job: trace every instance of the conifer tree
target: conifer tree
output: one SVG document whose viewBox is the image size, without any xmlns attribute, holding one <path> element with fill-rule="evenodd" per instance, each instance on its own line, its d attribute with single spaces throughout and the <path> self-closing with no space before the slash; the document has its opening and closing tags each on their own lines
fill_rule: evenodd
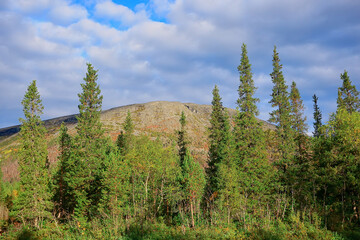
<svg viewBox="0 0 360 240">
<path fill-rule="evenodd" d="M 258 110 L 256 104 L 259 100 L 260 99 L 254 97 L 254 94 L 256 90 L 256 87 L 254 86 L 254 82 L 252 78 L 251 65 L 248 58 L 247 53 L 247 49 L 245 44 L 243 44 L 242 47 L 241 62 L 239 66 L 238 65 L 238 70 L 240 74 L 240 84 L 238 89 L 239 97 L 237 101 L 238 106 L 240 111 L 249 115 L 256 116 L 258 115 Z"/>
<path fill-rule="evenodd" d="M 313 135 L 314 137 L 318 137 L 320 136 L 320 132 L 319 130 L 322 125 L 321 118 L 322 120 L 322 115 L 318 105 L 318 98 L 315 93 L 313 96 L 314 107 L 314 111 L 313 115 L 315 122 L 313 123 L 314 129 Z"/>
<path fill-rule="evenodd" d="M 91 64 L 87 64 L 87 73 L 84 79 L 85 83 L 81 83 L 82 93 L 78 94 L 80 102 L 79 109 L 80 114 L 77 118 L 78 122 L 76 129 L 78 134 L 75 138 L 75 143 L 74 148 L 75 152 L 72 156 L 72 166 L 71 173 L 67 176 L 67 181 L 71 189 L 73 190 L 72 195 L 74 196 L 75 206 L 74 212 L 76 217 L 79 221 L 83 222 L 90 218 L 95 213 L 102 196 L 101 188 L 104 165 L 105 154 L 107 150 L 106 148 L 108 144 L 104 136 L 104 131 L 100 119 L 102 100 L 103 98 L 97 81 L 98 77 L 97 72 Z"/>
<path fill-rule="evenodd" d="M 16 203 L 15 204 L 15 214 L 24 222 L 30 222 L 34 227 L 41 228 L 43 220 L 51 218 L 50 210 L 52 209 L 51 194 L 49 187 L 50 180 L 48 168 L 46 135 L 46 130 L 40 118 L 43 110 L 43 107 L 38 90 L 35 79 L 29 86 L 22 102 L 25 119 L 19 119 L 22 124 L 20 132 L 21 140 L 21 145 L 19 159 L 20 185 L 21 191 Z"/>
<path fill-rule="evenodd" d="M 306 116 L 304 116 L 304 107 L 303 102 L 300 96 L 300 94 L 295 82 L 293 80 L 291 87 L 290 98 L 291 114 L 293 119 L 292 122 L 292 128 L 299 134 L 305 134 L 308 128 L 306 124 Z"/>
<path fill-rule="evenodd" d="M 221 199 L 219 202 L 220 191 L 223 186 L 229 179 L 220 172 L 220 167 L 228 162 L 230 157 L 230 150 L 229 146 L 231 143 L 231 137 L 229 119 L 228 114 L 222 104 L 218 88 L 216 84 L 213 90 L 212 111 L 210 117 L 210 123 L 211 125 L 209 129 L 210 133 L 209 138 L 209 153 L 208 168 L 206 168 L 207 179 L 207 183 L 205 192 L 204 196 L 207 207 L 208 212 L 210 216 L 210 221 L 213 222 L 213 218 L 214 212 L 219 209 L 219 204 L 221 204 Z M 230 161 L 234 161 L 233 159 Z"/>
<path fill-rule="evenodd" d="M 293 80 L 291 87 L 290 98 L 290 102 L 292 122 L 292 128 L 294 132 L 294 140 L 296 144 L 295 153 L 293 161 L 289 166 L 289 170 L 287 174 L 288 180 L 287 178 L 288 183 L 291 187 L 291 200 L 292 198 L 291 206 L 292 212 L 297 205 L 296 204 L 295 199 L 299 199 L 304 204 L 303 198 L 305 200 L 309 193 L 308 192 L 310 188 L 309 185 L 309 175 L 308 171 L 310 163 L 309 148 L 310 150 L 309 138 L 305 135 L 308 128 L 306 122 L 305 124 L 306 118 L 304 115 L 304 106 L 298 89 L 295 82 Z"/>
<path fill-rule="evenodd" d="M 100 212 L 112 220 L 117 232 L 117 227 L 121 224 L 125 214 L 129 214 L 127 210 L 131 204 L 129 203 L 130 179 L 131 170 L 129 167 L 129 163 L 115 146 L 111 146 L 110 153 L 106 155 L 105 162 L 105 169 L 103 178 L 101 179 L 103 188 L 101 189 L 103 196 L 100 202 Z"/>
<path fill-rule="evenodd" d="M 79 136 L 80 144 L 85 147 L 90 145 L 94 142 L 103 137 L 104 130 L 102 129 L 102 125 L 100 121 L 101 108 L 103 96 L 101 95 L 101 91 L 99 86 L 97 83 L 98 76 L 97 74 L 98 70 L 95 70 L 92 65 L 88 62 L 86 76 L 84 79 L 85 83 L 81 84 L 82 89 L 82 93 L 79 93 L 78 96 L 80 101 L 79 110 L 79 116 L 77 117 L 78 123 L 76 127 L 77 133 Z"/>
<path fill-rule="evenodd" d="M 346 70 L 345 70 L 343 74 L 339 75 L 342 80 L 342 87 L 338 87 L 338 92 L 337 105 L 338 109 L 342 107 L 346 109 L 349 113 L 351 113 L 355 111 L 360 111 L 360 101 L 358 96 L 359 94 L 354 84 L 353 86 L 352 83 L 350 79 Z"/>
<path fill-rule="evenodd" d="M 219 88 L 215 85 L 213 92 L 212 108 L 212 112 L 210 116 L 210 122 L 211 126 L 209 130 L 210 130 L 210 137 L 209 157 L 207 173 L 208 175 L 209 192 L 211 195 L 218 190 L 218 186 L 217 182 L 219 177 L 218 174 L 218 168 L 220 164 L 224 158 L 228 157 L 226 151 L 230 139 L 230 127 L 229 122 L 228 115 L 222 104 L 220 95 L 219 94 Z"/>
<path fill-rule="evenodd" d="M 258 111 L 256 103 L 260 100 L 254 97 L 254 95 L 256 90 L 252 76 L 251 67 L 247 54 L 246 45 L 243 43 L 242 48 L 241 62 L 238 68 L 240 76 L 240 82 L 238 90 L 239 96 L 237 101 L 239 110 L 237 117 L 236 115 L 234 130 L 234 136 L 236 156 L 239 174 L 241 197 L 243 203 L 240 204 L 242 209 L 242 218 L 245 222 L 245 212 L 252 212 L 253 209 L 261 207 L 261 203 L 264 204 L 265 197 L 268 193 L 270 180 L 270 166 L 266 157 L 265 135 L 262 129 L 262 125 L 256 118 Z"/>
<path fill-rule="evenodd" d="M 182 200 L 180 204 L 181 213 L 183 211 L 190 214 L 190 226 L 193 227 L 195 226 L 195 214 L 199 215 L 200 209 L 200 201 L 203 195 L 206 181 L 204 173 L 199 163 L 195 162 L 189 151 L 187 147 L 188 141 L 187 142 L 186 125 L 186 117 L 183 111 L 182 112 L 179 120 L 180 124 L 180 129 L 178 132 L 178 146 L 179 164 L 181 168 L 181 172 L 180 183 L 182 186 Z"/>
<path fill-rule="evenodd" d="M 181 115 L 179 120 L 180 124 L 180 129 L 178 132 L 178 145 L 179 149 L 180 165 L 182 165 L 184 161 L 185 156 L 187 151 L 187 145 L 188 143 L 186 137 L 186 128 L 185 130 L 186 124 L 186 117 L 183 111 L 182 110 Z"/>
<path fill-rule="evenodd" d="M 275 45 L 273 53 L 273 71 L 270 75 L 274 84 L 271 95 L 272 99 L 268 102 L 276 109 L 270 113 L 270 117 L 269 121 L 277 125 L 277 134 L 279 141 L 279 160 L 277 163 L 279 168 L 284 172 L 286 172 L 287 167 L 293 156 L 294 149 L 293 132 L 291 127 L 292 125 L 291 120 L 291 110 L 289 100 L 289 94 L 287 90 L 287 86 L 281 70 L 282 66 L 280 63 L 280 59 Z"/>
<path fill-rule="evenodd" d="M 58 164 L 57 171 L 54 177 L 55 192 L 54 199 L 56 204 L 55 208 L 58 218 L 66 217 L 68 215 L 73 211 L 74 207 L 73 201 L 73 197 L 69 188 L 68 183 L 65 179 L 71 169 L 71 164 L 70 160 L 72 152 L 73 144 L 71 136 L 68 133 L 68 129 L 64 123 L 62 123 L 60 129 L 58 141 L 59 143 L 59 150 L 60 154 L 58 158 Z"/>
<path fill-rule="evenodd" d="M 132 120 L 130 111 L 128 111 L 127 114 L 125 121 L 123 124 L 123 126 L 125 133 L 123 132 L 121 132 L 117 139 L 117 145 L 123 156 L 124 155 L 125 155 L 127 151 L 128 151 L 132 144 L 134 128 L 134 125 Z"/>
</svg>

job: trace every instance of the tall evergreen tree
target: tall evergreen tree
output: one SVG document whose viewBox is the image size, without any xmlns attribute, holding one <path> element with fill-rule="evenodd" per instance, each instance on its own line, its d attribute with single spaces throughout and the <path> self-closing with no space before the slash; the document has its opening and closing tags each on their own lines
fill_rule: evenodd
<svg viewBox="0 0 360 240">
<path fill-rule="evenodd" d="M 304 107 L 303 102 L 301 98 L 300 93 L 297 87 L 295 82 L 293 81 L 291 86 L 290 99 L 291 114 L 293 119 L 292 123 L 292 127 L 297 133 L 301 134 L 305 134 L 308 128 L 306 122 L 306 116 L 304 116 Z"/>
<path fill-rule="evenodd" d="M 282 66 L 280 63 L 280 59 L 275 45 L 273 53 L 273 71 L 270 75 L 274 84 L 271 95 L 272 99 L 268 102 L 276 109 L 270 113 L 270 117 L 269 121 L 277 125 L 277 134 L 279 141 L 279 158 L 277 163 L 279 168 L 285 173 L 287 168 L 293 156 L 294 149 L 293 132 L 291 127 L 292 125 L 291 120 L 291 110 L 289 100 L 289 94 L 287 90 L 287 86 L 281 70 Z"/>
<path fill-rule="evenodd" d="M 184 211 L 186 214 L 190 214 L 190 226 L 193 227 L 195 226 L 195 214 L 200 215 L 200 202 L 204 192 L 205 183 L 206 183 L 204 172 L 199 163 L 195 162 L 189 151 L 187 146 L 188 144 L 186 130 L 186 117 L 183 111 L 182 112 L 179 120 L 180 124 L 180 129 L 178 132 L 178 146 L 179 164 L 181 168 L 181 177 L 179 178 L 182 189 L 182 195 L 179 207 L 180 213 L 182 216 Z"/>
<path fill-rule="evenodd" d="M 60 129 L 58 141 L 59 143 L 59 150 L 60 154 L 58 158 L 58 166 L 57 171 L 54 177 L 55 192 L 54 199 L 56 204 L 55 209 L 58 218 L 62 218 L 68 216 L 72 212 L 74 208 L 73 204 L 73 196 L 71 195 L 71 191 L 68 185 L 68 182 L 65 181 L 67 175 L 71 169 L 70 160 L 72 152 L 73 144 L 71 136 L 68 133 L 68 129 L 64 123 L 62 123 Z"/>
<path fill-rule="evenodd" d="M 43 107 L 38 90 L 35 79 L 29 86 L 22 102 L 25 119 L 19 119 L 22 124 L 20 132 L 21 140 L 21 145 L 19 159 L 20 185 L 21 190 L 15 206 L 16 211 L 15 214 L 24 222 L 29 222 L 35 227 L 40 228 L 44 219 L 50 219 L 51 215 L 50 210 L 52 209 L 51 194 L 49 187 L 50 180 L 48 167 L 47 154 L 48 156 L 45 134 L 46 136 L 46 130 L 40 118 L 40 114 L 42 114 Z"/>
<path fill-rule="evenodd" d="M 75 205 L 74 213 L 76 218 L 80 221 L 85 221 L 90 218 L 96 213 L 96 210 L 101 199 L 102 178 L 106 148 L 108 144 L 104 136 L 104 131 L 100 119 L 102 100 L 103 98 L 97 81 L 98 77 L 97 72 L 91 64 L 87 64 L 87 73 L 84 79 L 85 83 L 81 83 L 82 93 L 78 94 L 80 100 L 78 122 L 76 129 L 78 134 L 75 138 L 75 143 L 74 148 L 75 152 L 72 156 L 72 168 L 66 180 L 73 191 L 72 193 L 74 197 Z"/>
<path fill-rule="evenodd" d="M 318 98 L 315 93 L 313 96 L 314 107 L 314 111 L 313 115 L 315 122 L 313 123 L 314 129 L 313 135 L 314 137 L 318 137 L 320 136 L 320 132 L 319 130 L 322 125 L 321 118 L 322 120 L 322 115 L 318 105 Z"/>
<path fill-rule="evenodd" d="M 296 206 L 295 198 L 301 200 L 304 206 L 304 201 L 309 195 L 309 176 L 308 171 L 310 163 L 309 148 L 310 150 L 309 138 L 305 135 L 308 128 L 307 124 L 305 123 L 306 119 L 304 115 L 304 106 L 298 89 L 294 80 L 291 85 L 290 100 L 291 113 L 292 121 L 292 128 L 294 132 L 294 138 L 296 145 L 295 151 L 295 155 L 293 161 L 290 165 L 289 170 L 287 175 L 288 177 L 287 181 L 290 186 L 291 184 L 291 208 L 293 212 Z M 307 208 L 302 206 L 300 207 Z"/>
<path fill-rule="evenodd" d="M 238 70 L 240 74 L 240 84 L 238 89 L 239 97 L 237 101 L 237 103 L 241 112 L 251 115 L 256 116 L 258 115 L 258 110 L 256 104 L 259 100 L 260 99 L 254 97 L 254 94 L 256 90 L 252 76 L 251 67 L 248 56 L 247 55 L 247 49 L 245 44 L 243 44 L 242 47 L 241 62 L 239 66 L 238 65 Z"/>
<path fill-rule="evenodd" d="M 178 145 L 179 149 L 180 165 L 182 165 L 184 161 L 184 159 L 186 155 L 187 150 L 187 146 L 188 142 L 187 143 L 186 128 L 185 130 L 186 124 L 186 117 L 183 111 L 182 110 L 181 115 L 179 120 L 180 124 L 180 129 L 178 132 Z"/>
<path fill-rule="evenodd" d="M 229 179 L 220 172 L 221 165 L 225 165 L 229 161 L 234 161 L 233 159 L 229 160 L 230 156 L 229 145 L 234 146 L 231 143 L 231 136 L 229 119 L 228 114 L 222 104 L 218 88 L 216 84 L 213 90 L 212 111 L 210 117 L 210 123 L 211 125 L 209 129 L 210 133 L 209 138 L 209 153 L 208 168 L 206 168 L 207 182 L 204 198 L 210 218 L 210 222 L 214 223 L 214 213 L 219 210 L 219 206 L 221 199 L 219 202 L 220 191 Z"/>
<path fill-rule="evenodd" d="M 270 175 L 270 166 L 266 154 L 265 136 L 262 128 L 262 124 L 256 118 L 258 111 L 256 103 L 260 100 L 254 97 L 256 89 L 252 77 L 251 66 L 247 54 L 246 45 L 243 43 L 242 48 L 241 62 L 238 68 L 240 76 L 240 82 L 238 90 L 239 96 L 237 102 L 240 111 L 236 117 L 234 129 L 235 153 L 238 165 L 240 190 L 242 195 L 239 200 L 244 201 L 240 204 L 242 219 L 246 225 L 246 215 L 253 212 L 254 209 L 261 207 L 269 191 Z"/>
<path fill-rule="evenodd" d="M 100 117 L 103 97 L 99 86 L 97 83 L 98 77 L 97 72 L 90 63 L 88 63 L 86 76 L 84 79 L 85 83 L 81 84 L 82 89 L 82 93 L 79 93 L 78 96 L 80 101 L 79 110 L 79 116 L 77 117 L 78 123 L 76 127 L 77 133 L 79 136 L 80 144 L 85 147 L 90 145 L 94 142 L 103 137 L 104 130 L 100 121 Z"/>
<path fill-rule="evenodd" d="M 345 70 L 343 74 L 339 75 L 342 80 L 342 87 L 339 87 L 338 90 L 337 107 L 339 108 L 343 107 L 344 108 L 350 113 L 354 112 L 355 111 L 360 111 L 360 101 L 358 96 L 359 94 L 354 84 L 353 86 L 352 83 L 350 79 L 346 70 Z"/>
<path fill-rule="evenodd" d="M 208 175 L 209 194 L 211 195 L 218 190 L 218 183 L 217 185 L 218 177 L 218 168 L 223 159 L 227 157 L 226 149 L 229 143 L 230 133 L 230 127 L 228 115 L 222 104 L 218 88 L 215 84 L 214 90 L 213 88 L 212 112 L 210 116 L 210 137 L 209 157 L 207 173 Z"/>
</svg>

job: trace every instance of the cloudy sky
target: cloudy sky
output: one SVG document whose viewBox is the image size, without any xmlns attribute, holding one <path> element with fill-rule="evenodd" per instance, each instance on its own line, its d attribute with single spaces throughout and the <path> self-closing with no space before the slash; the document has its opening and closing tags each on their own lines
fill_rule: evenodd
<svg viewBox="0 0 360 240">
<path fill-rule="evenodd" d="M 257 90 L 256 95 L 262 100 L 259 104 L 260 118 L 267 120 L 268 114 L 272 109 L 269 103 L 272 84 L 269 75 L 272 71 L 272 47 L 277 46 L 287 83 L 296 82 L 304 101 L 309 124 L 313 122 L 312 115 L 313 109 L 311 96 L 316 92 L 324 118 L 336 109 L 337 88 L 341 85 L 340 75 L 346 68 L 353 83 L 360 89 L 360 1 L 354 0 L 215 0 L 152 0 L 148 1 L 134 0 L 86 0 L 82 1 L 60 0 L 0 0 L 0 128 L 18 124 L 18 118 L 23 116 L 21 102 L 27 86 L 35 78 L 45 107 L 42 119 L 77 113 L 78 97 L 86 70 L 86 63 L 90 61 L 99 72 L 99 83 L 104 96 L 103 109 L 134 103 L 141 103 L 158 100 L 189 102 L 210 105 L 214 84 L 218 85 L 225 106 L 235 108 L 239 81 L 237 67 L 240 62 L 241 44 L 246 43 Z"/>
</svg>

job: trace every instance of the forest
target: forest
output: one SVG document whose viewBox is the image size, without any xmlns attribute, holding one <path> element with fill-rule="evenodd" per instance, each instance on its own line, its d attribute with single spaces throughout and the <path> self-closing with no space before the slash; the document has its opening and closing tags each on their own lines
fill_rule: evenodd
<svg viewBox="0 0 360 240">
<path fill-rule="evenodd" d="M 148 136 L 134 134 L 134 122 L 129 111 L 123 124 L 123 130 L 114 143 L 105 133 L 100 118 L 103 97 L 99 86 L 97 71 L 89 62 L 79 98 L 76 134 L 70 134 L 65 124 L 61 125 L 57 139 L 59 154 L 57 164 L 49 165 L 47 131 L 40 117 L 44 109 L 35 80 L 29 85 L 22 101 L 24 116 L 21 120 L 20 147 L 17 155 L 19 167 L 20 181 L 13 184 L 1 183 L 0 196 L 0 216 L 1 238 L 6 239 L 360 239 L 360 106 L 359 93 L 351 81 L 347 71 L 340 74 L 342 85 L 338 88 L 336 112 L 330 114 L 328 122 L 323 123 L 317 95 L 313 95 L 313 135 L 309 137 L 303 102 L 295 81 L 288 87 L 283 75 L 279 54 L 275 45 L 273 53 L 271 80 L 273 84 L 270 104 L 273 110 L 268 121 L 276 126 L 275 130 L 265 129 L 257 117 L 259 113 L 257 104 L 260 100 L 255 97 L 256 91 L 246 45 L 242 44 L 241 62 L 238 67 L 239 81 L 236 117 L 230 117 L 222 102 L 219 88 L 215 85 L 213 90 L 212 109 L 210 121 L 207 165 L 204 169 L 195 159 L 189 147 L 187 118 L 184 112 L 180 113 L 180 129 L 174 129 L 175 138 L 170 144 Z"/>
</svg>

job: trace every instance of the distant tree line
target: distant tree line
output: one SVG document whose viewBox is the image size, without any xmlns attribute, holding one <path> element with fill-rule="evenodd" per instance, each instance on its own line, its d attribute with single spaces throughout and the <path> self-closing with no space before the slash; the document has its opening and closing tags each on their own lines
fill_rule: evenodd
<svg viewBox="0 0 360 240">
<path fill-rule="evenodd" d="M 273 70 L 270 75 L 273 85 L 270 103 L 273 109 L 268 120 L 276 126 L 276 130 L 266 129 L 256 117 L 259 113 L 257 106 L 259 99 L 255 97 L 256 89 L 245 43 L 243 44 L 240 64 L 238 70 L 240 75 L 236 117 L 230 118 L 222 103 L 218 87 L 214 86 L 210 121 L 208 162 L 205 169 L 194 159 L 188 146 L 191 140 L 187 134 L 187 121 L 184 112 L 179 114 L 180 129 L 176 132 L 177 141 L 172 144 L 163 144 L 159 139 L 153 140 L 143 135 L 134 135 L 135 126 L 128 111 L 123 127 L 115 143 L 105 134 L 100 118 L 103 97 L 97 82 L 97 72 L 91 64 L 87 64 L 87 72 L 81 87 L 78 121 L 75 135 L 70 135 L 65 124 L 61 125 L 58 137 L 59 156 L 56 167 L 50 167 L 47 149 L 48 136 L 40 118 L 43 108 L 35 80 L 30 84 L 22 102 L 25 118 L 21 120 L 21 146 L 19 158 L 20 185 L 17 196 L 9 207 L 12 220 L 40 231 L 53 223 L 65 226 L 79 236 L 90 233 L 93 238 L 114 238 L 128 232 L 135 231 L 132 226 L 143 226 L 148 223 L 161 222 L 170 227 L 178 227 L 182 233 L 201 227 L 227 229 L 232 228 L 247 232 L 272 229 L 281 226 L 282 221 L 290 226 L 312 226 L 321 232 L 323 228 L 340 232 L 346 229 L 357 229 L 360 223 L 360 111 L 359 93 L 350 80 L 347 71 L 340 75 L 342 86 L 338 88 L 337 109 L 327 124 L 323 124 L 317 96 L 313 95 L 314 109 L 314 131 L 312 137 L 308 136 L 303 102 L 295 81 L 288 88 L 283 75 L 279 55 L 275 46 L 273 53 Z M 108 236 L 99 230 L 95 226 L 106 226 Z M 304 236 L 309 237 L 312 230 L 308 227 Z M 64 233 L 52 233 L 59 237 Z M 295 233 L 289 238 L 297 238 Z"/>
</svg>

